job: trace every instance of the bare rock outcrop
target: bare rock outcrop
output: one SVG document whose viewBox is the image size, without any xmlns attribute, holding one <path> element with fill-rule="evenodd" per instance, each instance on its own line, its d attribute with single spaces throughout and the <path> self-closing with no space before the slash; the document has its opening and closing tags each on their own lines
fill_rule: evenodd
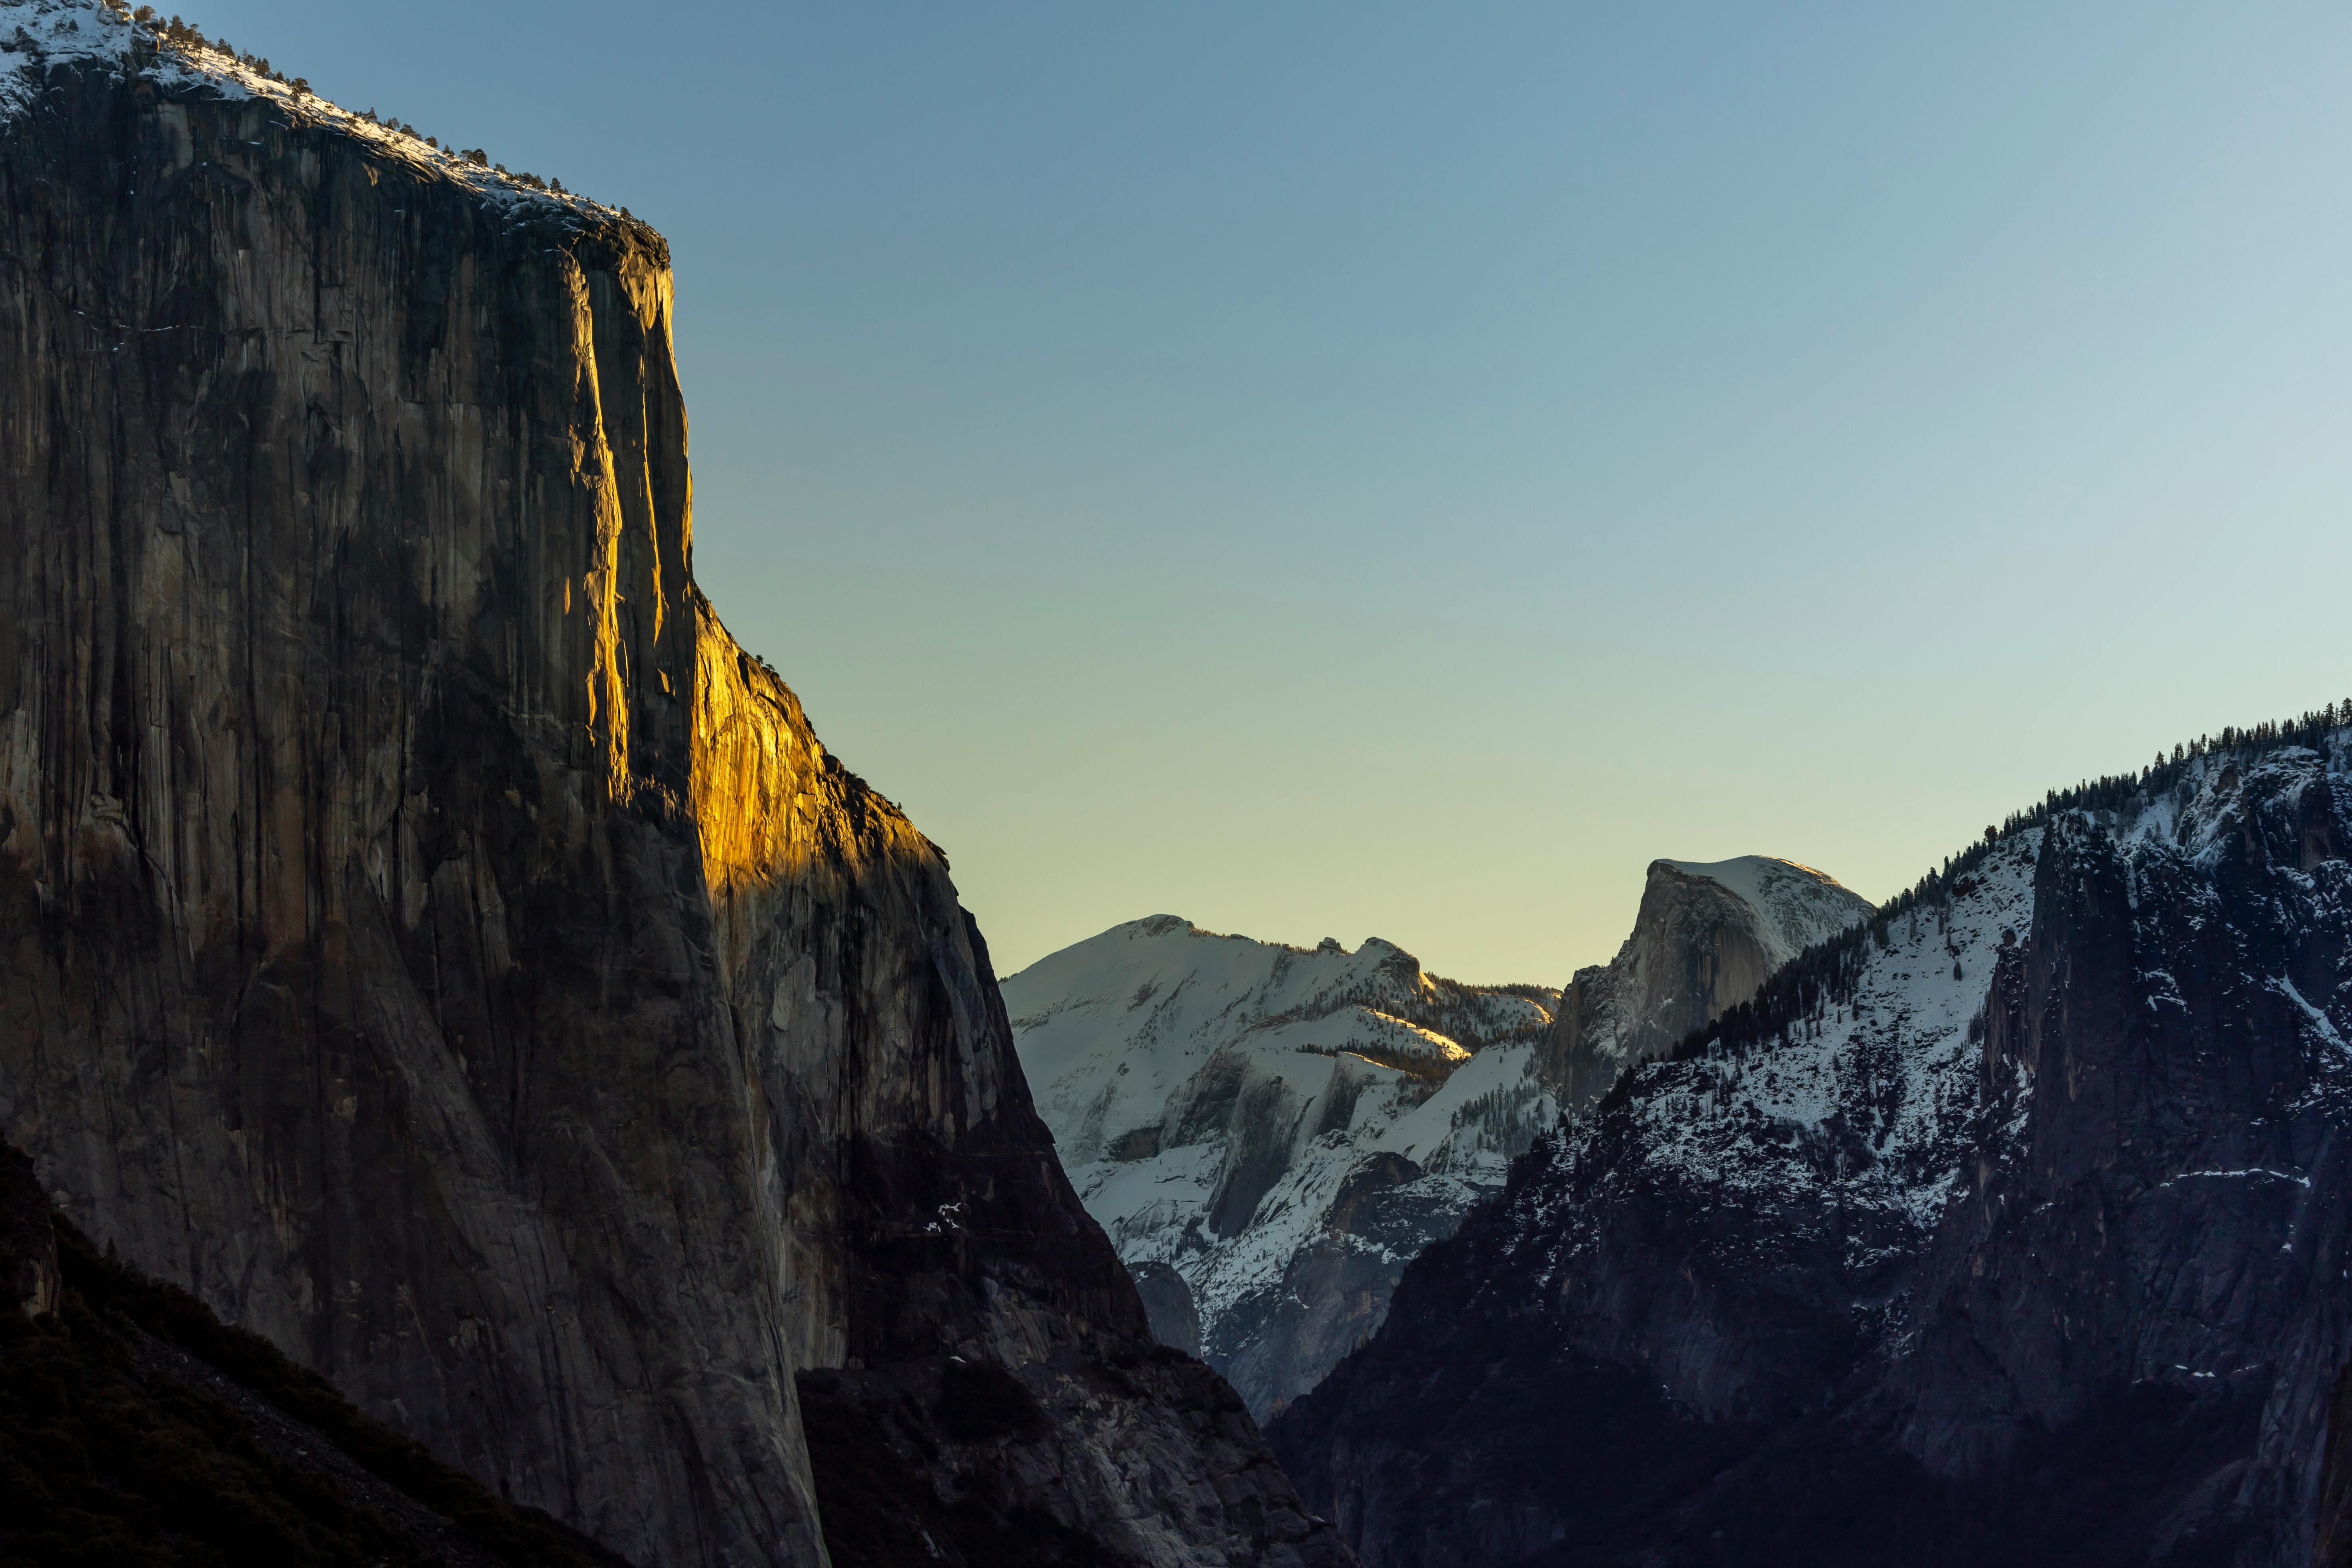
<svg viewBox="0 0 2352 1568">
<path fill-rule="evenodd" d="M 357 1403 L 495 1486 L 647 1563 L 814 1563 L 825 1547 L 794 1374 L 838 1368 L 833 1406 L 937 1425 L 927 1394 L 954 1358 L 997 1367 L 1036 1401 L 1036 1423 L 942 1442 L 900 1479 L 978 1509 L 977 1534 L 1041 1517 L 1107 1562 L 1338 1562 L 1250 1430 L 1208 1434 L 1215 1378 L 1192 1363 L 1134 1374 L 1151 1341 L 1133 1287 L 1065 1183 L 1020 1073 L 986 954 L 933 845 L 819 745 L 791 691 L 732 642 L 693 585 L 686 416 L 670 350 L 667 248 L 649 228 L 593 205 L 527 188 L 195 51 L 169 52 L 103 5 L 0 5 L 0 1118 L 78 1226 L 329 1376 Z"/>
<path fill-rule="evenodd" d="M 1610 964 L 1579 969 L 1566 990 L 1539 1070 L 1556 1088 L 1563 1108 L 1580 1109 L 1605 1093 L 1626 1066 L 1660 1058 L 1727 1008 L 1752 996 L 1769 975 L 1808 947 L 1853 925 L 1870 913 L 1871 904 L 1822 872 L 1790 861 L 1754 856 L 1711 863 L 1653 860 L 1633 928 Z"/>
</svg>

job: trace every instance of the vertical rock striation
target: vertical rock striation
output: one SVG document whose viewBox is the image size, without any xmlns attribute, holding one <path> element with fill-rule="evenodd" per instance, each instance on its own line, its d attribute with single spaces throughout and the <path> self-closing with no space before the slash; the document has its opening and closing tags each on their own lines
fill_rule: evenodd
<svg viewBox="0 0 2352 1568">
<path fill-rule="evenodd" d="M 685 412 L 670 353 L 667 251 L 652 230 L 589 204 L 527 190 L 201 54 L 163 55 L 105 6 L 1 5 L 0 361 L 0 1122 L 79 1226 L 330 1376 L 356 1401 L 497 1486 L 647 1563 L 813 1563 L 824 1548 L 793 1372 L 838 1367 L 827 1409 L 855 1425 L 877 1398 L 920 1427 L 954 1355 L 1003 1369 L 1038 1403 L 1035 1425 L 939 1441 L 902 1479 L 1003 1519 L 1041 1517 L 1107 1562 L 1336 1561 L 1212 1373 L 1151 1360 L 1141 1306 L 1069 1191 L 1028 1100 L 984 952 L 933 847 L 819 745 L 788 689 L 734 645 L 692 585 Z"/>
</svg>

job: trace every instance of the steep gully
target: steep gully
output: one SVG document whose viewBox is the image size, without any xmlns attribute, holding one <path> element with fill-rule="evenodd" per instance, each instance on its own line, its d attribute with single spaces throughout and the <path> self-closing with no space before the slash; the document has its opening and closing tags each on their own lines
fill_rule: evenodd
<svg viewBox="0 0 2352 1568">
<path fill-rule="evenodd" d="M 491 1484 L 646 1563 L 880 1562 L 1339 1563 L 1347 1554 L 1306 1518 L 1232 1393 L 1206 1368 L 1154 1348 L 1132 1285 L 1070 1192 L 1028 1100 L 985 952 L 933 845 L 822 748 L 784 684 L 733 643 L 692 584 L 685 411 L 670 354 L 667 251 L 649 228 L 592 204 L 527 189 L 195 50 L 163 51 L 108 5 L 16 4 L 0 21 L 0 1122 L 77 1226 L 329 1376 L 358 1404 Z"/>
</svg>

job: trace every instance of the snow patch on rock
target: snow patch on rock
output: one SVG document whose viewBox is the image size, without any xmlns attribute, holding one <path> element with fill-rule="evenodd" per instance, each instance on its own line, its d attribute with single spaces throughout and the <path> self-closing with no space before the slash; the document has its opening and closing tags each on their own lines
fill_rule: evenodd
<svg viewBox="0 0 2352 1568">
<path fill-rule="evenodd" d="M 1984 860 L 1943 910 L 1916 909 L 1889 921 L 1881 940 L 1871 940 L 1852 1001 L 1825 1006 L 1760 1047 L 1639 1068 L 1643 1090 L 1630 1100 L 1643 1162 L 1678 1182 L 1713 1184 L 1754 1200 L 1829 1192 L 1843 1206 L 1895 1223 L 1893 1235 L 1857 1225 L 1853 1262 L 1864 1266 L 1893 1245 L 1920 1245 L 1960 1183 L 1960 1150 L 1977 1108 L 1983 1005 L 1995 959 L 2030 921 L 2039 831 L 2016 834 Z"/>
</svg>

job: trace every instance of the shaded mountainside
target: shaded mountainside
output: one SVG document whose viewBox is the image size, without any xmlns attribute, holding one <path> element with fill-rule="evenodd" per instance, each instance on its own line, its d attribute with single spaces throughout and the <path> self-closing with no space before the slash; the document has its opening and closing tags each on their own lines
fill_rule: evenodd
<svg viewBox="0 0 2352 1568">
<path fill-rule="evenodd" d="M 233 1563 L 446 1564 L 458 1568 L 626 1568 L 624 1561 L 537 1511 L 515 1508 L 410 1440 L 361 1415 L 322 1378 L 295 1366 L 260 1337 L 226 1327 L 193 1298 L 104 1258 L 56 1215 L 21 1152 L 0 1144 L 0 1563 L 228 1564 Z"/>
<path fill-rule="evenodd" d="M 1041 960 L 1003 984 L 1022 1058 L 1074 1185 L 1138 1279 L 1161 1342 L 1205 1355 L 1261 1418 L 1307 1389 L 1380 1323 L 1402 1268 L 1431 1240 L 1450 1234 L 1476 1197 L 1499 1186 L 1509 1161 L 1556 1119 L 1556 1103 L 1533 1069 L 1556 995 L 1536 987 L 1474 987 L 1424 973 L 1412 954 L 1376 938 L 1351 952 L 1331 939 L 1311 951 L 1204 931 L 1174 916 L 1129 922 Z"/>
<path fill-rule="evenodd" d="M 1156 1358 L 1134 1288 L 1067 1185 L 1029 1100 L 985 952 L 933 845 L 823 749 L 789 689 L 734 644 L 692 584 L 685 414 L 670 352 L 667 250 L 653 231 L 590 203 L 524 186 L 194 49 L 163 50 L 105 5 L 0 3 L 0 1121 L 76 1226 L 328 1377 L 359 1405 L 488 1483 L 646 1563 L 814 1563 L 830 1537 L 856 1562 L 872 1499 L 806 1443 L 795 1376 L 906 1518 L 937 1502 L 961 1521 L 940 1560 L 974 1562 L 1055 1531 L 1073 1563 L 1339 1562 L 1208 1370 Z M 990 1367 L 1034 1419 L 965 1422 L 953 1366 Z"/>
<path fill-rule="evenodd" d="M 1612 1085 L 1625 1066 L 1664 1055 L 1726 1009 L 1752 996 L 1769 975 L 1799 953 L 1867 918 L 1871 905 L 1822 873 L 1790 861 L 1750 856 L 1716 863 L 1652 861 L 1633 930 L 1611 963 L 1577 971 L 1565 993 L 1542 1068 L 1570 1110 L 1588 1105 Z"/>
<path fill-rule="evenodd" d="M 2347 1131 L 2352 1131 L 2352 740 L 2331 711 L 2052 800 L 1848 934 L 1811 950 L 1669 1059 L 1632 1068 L 1589 1115 L 1516 1164 L 1507 1192 L 1408 1270 L 1382 1331 L 1271 1430 L 1294 1475 L 1372 1564 L 2202 1563 L 2284 1568 L 2310 1562 L 2319 1521 L 2332 1382 L 2352 1349 Z"/>
</svg>

